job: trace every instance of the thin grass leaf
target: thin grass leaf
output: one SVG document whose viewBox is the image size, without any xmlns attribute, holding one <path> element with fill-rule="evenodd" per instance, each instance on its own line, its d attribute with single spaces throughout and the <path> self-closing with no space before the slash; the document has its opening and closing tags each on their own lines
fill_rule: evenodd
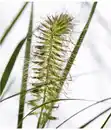
<svg viewBox="0 0 111 130">
<path fill-rule="evenodd" d="M 6 30 L 2 36 L 0 40 L 0 45 L 1 45 L 11 30 L 12 28 L 15 24 L 21 15 L 28 4 L 28 2 L 25 2 L 25 3 L 16 16 L 9 26 Z"/>
<path fill-rule="evenodd" d="M 19 92 L 15 94 L 5 98 L 1 100 L 0 98 L 0 103 L 12 98 L 21 94 L 29 92 L 33 90 L 35 90 L 42 87 L 44 85 L 48 85 L 48 83 L 41 83 L 43 84 L 40 83 L 36 84 L 36 86 L 38 88 L 34 88 L 28 89 L 25 91 Z M 96 103 L 92 104 L 87 107 L 88 108 L 95 105 L 99 103 L 106 102 L 104 103 L 109 103 L 107 102 L 106 101 L 111 99 L 111 98 L 108 98 L 98 101 L 97 102 L 95 101 L 97 100 L 91 100 L 83 99 L 87 101 L 94 102 L 96 102 Z M 54 106 L 53 108 L 58 108 L 58 106 Z M 81 98 L 81 100 L 82 100 L 82 99 Z M 86 107 L 85 108 L 86 110 Z"/>
<path fill-rule="evenodd" d="M 25 53 L 25 57 L 23 70 L 22 83 L 21 89 L 21 93 L 24 91 L 26 91 L 27 87 L 28 71 L 27 67 L 28 69 L 29 67 L 29 62 L 28 63 L 27 60 L 29 61 L 30 60 L 30 49 L 32 37 L 31 33 L 32 35 L 33 23 L 33 3 L 32 1 L 31 10 L 30 16 L 29 27 L 28 32 L 27 37 L 28 35 L 27 40 Z M 26 93 L 22 93 L 24 94 L 20 94 L 19 107 L 18 122 L 17 128 L 22 128 L 23 121 L 20 125 L 20 123 L 21 119 L 22 120 L 24 112 L 25 99 Z M 25 75 L 27 76 L 24 76 Z"/>
<path fill-rule="evenodd" d="M 98 101 L 97 102 L 90 105 L 82 109 L 76 113 L 75 113 L 61 123 L 56 127 L 56 129 L 60 127 L 68 121 L 73 118 L 80 113 L 86 110 L 91 107 L 96 105 L 100 103 L 102 103 L 108 100 L 111 100 L 111 96 L 110 98 L 108 98 Z"/>
<path fill-rule="evenodd" d="M 23 38 L 17 46 L 12 55 L 5 69 L 0 82 L 0 97 L 2 94 L 3 90 L 4 90 L 7 83 L 12 70 L 15 63 L 17 57 L 26 39 L 26 38 L 27 37 Z"/>
<path fill-rule="evenodd" d="M 102 125 L 101 128 L 104 128 L 107 123 L 109 120 L 111 116 L 111 113 L 110 113 Z"/>
<path fill-rule="evenodd" d="M 83 31 L 82 31 L 78 40 L 75 46 L 73 51 L 72 52 L 70 57 L 68 61 L 65 69 L 63 74 L 64 78 L 65 79 L 66 79 L 69 72 L 75 59 L 77 55 L 81 45 L 84 39 L 89 27 L 91 21 L 96 8 L 97 2 L 94 2 L 92 8 L 87 22 L 84 28 L 83 27 Z"/>
<path fill-rule="evenodd" d="M 43 85 L 47 85 L 47 83 L 41 83 L 43 84 L 39 83 L 37 84 L 36 85 L 37 88 L 32 88 L 25 91 L 19 92 L 15 94 L 10 96 L 3 99 L 0 98 L 0 103 L 12 98 L 21 94 L 23 94 L 29 92 L 33 90 L 35 90 L 43 86 Z"/>
<path fill-rule="evenodd" d="M 109 107 L 109 108 L 105 110 L 90 120 L 78 128 L 84 128 L 91 123 L 96 120 L 96 119 L 104 114 L 110 110 L 111 110 L 111 107 Z"/>
</svg>

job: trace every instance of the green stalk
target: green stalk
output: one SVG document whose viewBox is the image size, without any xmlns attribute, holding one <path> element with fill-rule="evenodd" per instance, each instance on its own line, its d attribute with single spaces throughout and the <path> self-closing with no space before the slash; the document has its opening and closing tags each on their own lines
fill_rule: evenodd
<svg viewBox="0 0 111 130">
<path fill-rule="evenodd" d="M 14 19 L 11 23 L 10 25 L 6 30 L 0 40 L 0 44 L 2 44 L 8 34 L 11 30 L 12 28 L 15 24 L 21 15 L 28 4 L 28 2 L 25 2 L 25 3 L 18 13 Z"/>
<path fill-rule="evenodd" d="M 32 37 L 31 32 L 32 34 L 33 22 L 33 1 L 32 3 L 31 10 L 30 19 L 28 32 L 27 43 L 26 44 L 25 57 L 23 70 L 22 83 L 21 91 L 22 94 L 20 96 L 19 107 L 18 122 L 17 128 L 22 128 L 23 121 L 22 123 L 20 123 L 23 117 L 24 112 L 25 100 L 26 93 L 22 93 L 24 91 L 26 91 L 27 87 L 28 72 L 28 69 L 27 69 L 29 66 L 29 62 L 28 63 L 27 60 L 29 61 L 30 60 L 30 49 Z"/>
<path fill-rule="evenodd" d="M 48 62 L 47 73 L 46 80 L 48 83 L 49 77 L 49 66 L 51 57 L 52 49 L 53 39 L 53 35 L 51 35 L 50 43 L 51 43 L 50 49 L 49 52 Z M 42 115 L 44 108 L 45 107 L 42 107 L 39 118 L 37 124 L 37 128 L 38 128 L 42 127 L 40 126 Z M 44 97 L 42 103 L 43 104 L 44 103 L 46 99 L 46 94 L 48 85 L 47 87 L 47 84 L 44 90 Z"/>
</svg>

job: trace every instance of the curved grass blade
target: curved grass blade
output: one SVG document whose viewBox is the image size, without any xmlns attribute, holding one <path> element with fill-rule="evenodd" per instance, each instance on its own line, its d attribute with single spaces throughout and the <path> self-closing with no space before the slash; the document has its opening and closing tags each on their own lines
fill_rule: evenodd
<svg viewBox="0 0 111 130">
<path fill-rule="evenodd" d="M 30 49 L 32 37 L 33 22 L 33 3 L 32 1 L 31 10 L 30 16 L 29 27 L 28 32 L 27 37 L 28 35 L 27 40 L 25 53 L 25 57 L 23 71 L 22 81 L 21 92 L 22 94 L 20 94 L 19 107 L 18 122 L 17 128 L 22 128 L 22 123 L 20 124 L 19 122 L 22 120 L 24 112 L 25 99 L 26 93 L 22 93 L 22 92 L 26 91 L 27 87 L 28 72 L 28 69 L 26 68 L 29 68 L 29 62 L 28 63 L 27 60 L 29 61 L 30 60 Z"/>
<path fill-rule="evenodd" d="M 65 123 L 80 113 L 86 110 L 91 107 L 103 102 L 108 101 L 106 100 L 111 100 L 111 96 L 110 98 L 107 98 L 99 101 L 88 106 L 82 109 L 76 113 L 75 113 L 71 116 L 65 120 L 56 127 L 56 129 L 60 127 Z"/>
<path fill-rule="evenodd" d="M 102 125 L 101 128 L 104 128 L 106 124 L 109 120 L 111 116 L 111 113 L 110 113 Z"/>
<path fill-rule="evenodd" d="M 24 117 L 19 123 L 20 123 L 19 126 L 23 121 L 23 120 L 33 112 L 38 109 L 46 105 L 47 104 L 48 104 L 61 101 L 69 101 L 74 100 L 85 101 L 89 101 L 91 100 L 81 99 L 77 99 L 73 98 L 75 99 L 58 99 L 47 102 L 44 103 L 40 105 L 35 107 L 25 116 Z"/>
<path fill-rule="evenodd" d="M 25 2 L 25 3 L 18 13 L 16 17 L 14 19 L 10 25 L 6 30 L 0 40 L 0 46 L 2 44 L 8 34 L 11 30 L 14 25 L 21 15 L 26 7 L 28 3 L 29 2 Z"/>
<path fill-rule="evenodd" d="M 5 89 L 6 83 L 7 83 L 12 70 L 15 63 L 17 57 L 26 39 L 26 38 L 27 37 L 23 38 L 17 46 L 12 55 L 5 69 L 0 82 L 0 96 L 1 96 L 4 89 Z"/>
<path fill-rule="evenodd" d="M 35 90 L 43 86 L 43 85 L 47 85 L 47 83 L 41 83 L 43 84 L 39 83 L 35 86 L 37 86 L 37 88 L 32 88 L 25 91 L 19 92 L 15 94 L 10 96 L 3 99 L 0 99 L 0 103 L 7 100 L 19 95 L 22 94 L 29 92 L 33 90 Z"/>
<path fill-rule="evenodd" d="M 96 119 L 107 112 L 111 109 L 111 107 L 108 108 L 93 118 L 78 128 L 84 128 L 91 123 Z"/>
</svg>

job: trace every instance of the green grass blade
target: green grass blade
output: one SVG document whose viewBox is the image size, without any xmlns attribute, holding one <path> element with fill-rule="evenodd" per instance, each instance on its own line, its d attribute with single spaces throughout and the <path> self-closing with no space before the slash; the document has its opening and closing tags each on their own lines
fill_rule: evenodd
<svg viewBox="0 0 111 130">
<path fill-rule="evenodd" d="M 0 46 L 2 44 L 8 34 L 11 30 L 14 25 L 21 15 L 26 7 L 28 3 L 29 2 L 25 2 L 25 3 L 16 16 L 9 26 L 4 33 L 0 40 Z"/>
<path fill-rule="evenodd" d="M 64 78 L 65 79 L 66 79 L 69 72 L 75 59 L 77 55 L 81 45 L 84 39 L 87 32 L 92 18 L 96 8 L 97 2 L 94 2 L 93 6 L 90 13 L 88 20 L 82 32 L 81 33 L 79 38 L 77 42 L 73 51 L 72 52 L 70 57 L 68 61 L 65 69 L 63 74 Z"/>
<path fill-rule="evenodd" d="M 21 92 L 22 94 L 20 96 L 19 104 L 19 108 L 18 121 L 17 128 L 22 128 L 23 121 L 22 123 L 21 120 L 22 120 L 24 112 L 25 100 L 26 93 L 22 93 L 24 91 L 26 91 L 27 87 L 28 72 L 28 69 L 26 68 L 29 68 L 29 62 L 28 63 L 27 60 L 29 61 L 30 60 L 30 49 L 32 36 L 31 33 L 32 35 L 33 23 L 33 3 L 32 1 L 31 10 L 30 19 L 29 24 L 28 35 L 27 40 L 25 53 L 25 57 L 23 71 L 22 81 Z M 20 123 L 21 122 L 21 125 Z"/>
<path fill-rule="evenodd" d="M 17 57 L 26 39 L 26 38 L 27 37 L 23 38 L 17 46 L 12 55 L 5 69 L 0 82 L 0 96 L 1 96 L 4 89 L 5 89 L 6 83 L 7 83 L 12 70 L 15 63 Z"/>
<path fill-rule="evenodd" d="M 15 94 L 10 96 L 3 99 L 0 98 L 0 103 L 7 100 L 12 98 L 21 94 L 25 94 L 23 93 L 27 94 L 25 93 L 29 92 L 33 90 L 36 90 L 44 85 L 47 85 L 47 83 L 41 83 L 43 84 L 39 83 L 36 85 L 36 88 L 32 88 L 25 91 L 19 92 Z"/>
<path fill-rule="evenodd" d="M 87 122 L 78 128 L 84 128 L 91 123 L 96 120 L 96 119 L 104 114 L 110 110 L 111 110 L 111 107 L 107 108 L 107 109 L 103 111 L 99 114 Z"/>
<path fill-rule="evenodd" d="M 102 125 L 101 128 L 104 128 L 106 124 L 109 120 L 111 116 L 111 113 L 110 113 Z"/>
<path fill-rule="evenodd" d="M 0 103 L 12 98 L 19 95 L 24 93 L 25 92 L 25 93 L 29 92 L 33 90 L 36 90 L 38 88 L 34 89 L 36 88 L 32 88 L 30 89 L 29 89 L 25 91 L 22 92 L 23 93 L 20 92 L 10 96 L 1 100 L 0 99 Z M 77 98 L 79 99 L 74 98 L 76 99 L 70 99 L 72 98 L 68 99 L 59 99 L 53 100 L 45 104 L 53 103 L 52 102 L 62 101 L 66 101 L 77 100 L 81 101 L 94 102 L 93 100 L 81 99 Z M 40 84 L 40 86 L 38 83 L 37 87 L 40 87 L 44 84 Z M 46 85 L 45 83 L 44 85 Z M 42 106 L 43 106 L 43 105 L 42 104 Z"/>
</svg>

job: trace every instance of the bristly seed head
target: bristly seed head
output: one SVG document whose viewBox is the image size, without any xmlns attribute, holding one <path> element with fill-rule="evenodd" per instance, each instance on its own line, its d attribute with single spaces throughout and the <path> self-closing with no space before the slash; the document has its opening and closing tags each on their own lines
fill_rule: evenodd
<svg viewBox="0 0 111 130">
<path fill-rule="evenodd" d="M 64 68 L 64 62 L 65 64 L 64 57 L 65 57 L 64 53 L 66 53 L 67 49 L 64 45 L 64 43 L 68 40 L 66 39 L 72 31 L 73 29 L 73 25 L 72 23 L 73 19 L 69 14 L 61 13 L 62 14 L 58 15 L 47 17 L 47 19 L 43 21 L 39 27 L 40 34 L 41 35 L 37 36 L 38 41 L 35 46 L 35 49 L 32 54 L 34 54 L 35 62 L 34 60 L 32 61 L 35 65 L 39 66 L 34 68 L 34 73 L 35 75 L 31 78 L 35 79 L 40 82 L 46 82 L 50 84 L 46 85 L 45 85 L 40 88 L 39 87 L 37 91 L 32 91 L 32 95 L 38 100 L 34 100 L 32 105 L 32 100 L 28 103 L 34 107 L 38 105 L 42 102 L 43 103 L 47 102 L 51 100 L 55 100 L 60 92 L 62 85 L 61 87 L 61 82 L 63 79 L 62 72 L 63 74 Z M 51 114 L 52 110 L 54 106 L 54 103 L 49 103 L 51 104 L 44 105 L 41 109 L 41 110 L 38 122 L 38 128 L 43 128 L 47 122 L 47 121 L 52 119 L 52 120 L 57 118 L 52 117 Z"/>
</svg>

